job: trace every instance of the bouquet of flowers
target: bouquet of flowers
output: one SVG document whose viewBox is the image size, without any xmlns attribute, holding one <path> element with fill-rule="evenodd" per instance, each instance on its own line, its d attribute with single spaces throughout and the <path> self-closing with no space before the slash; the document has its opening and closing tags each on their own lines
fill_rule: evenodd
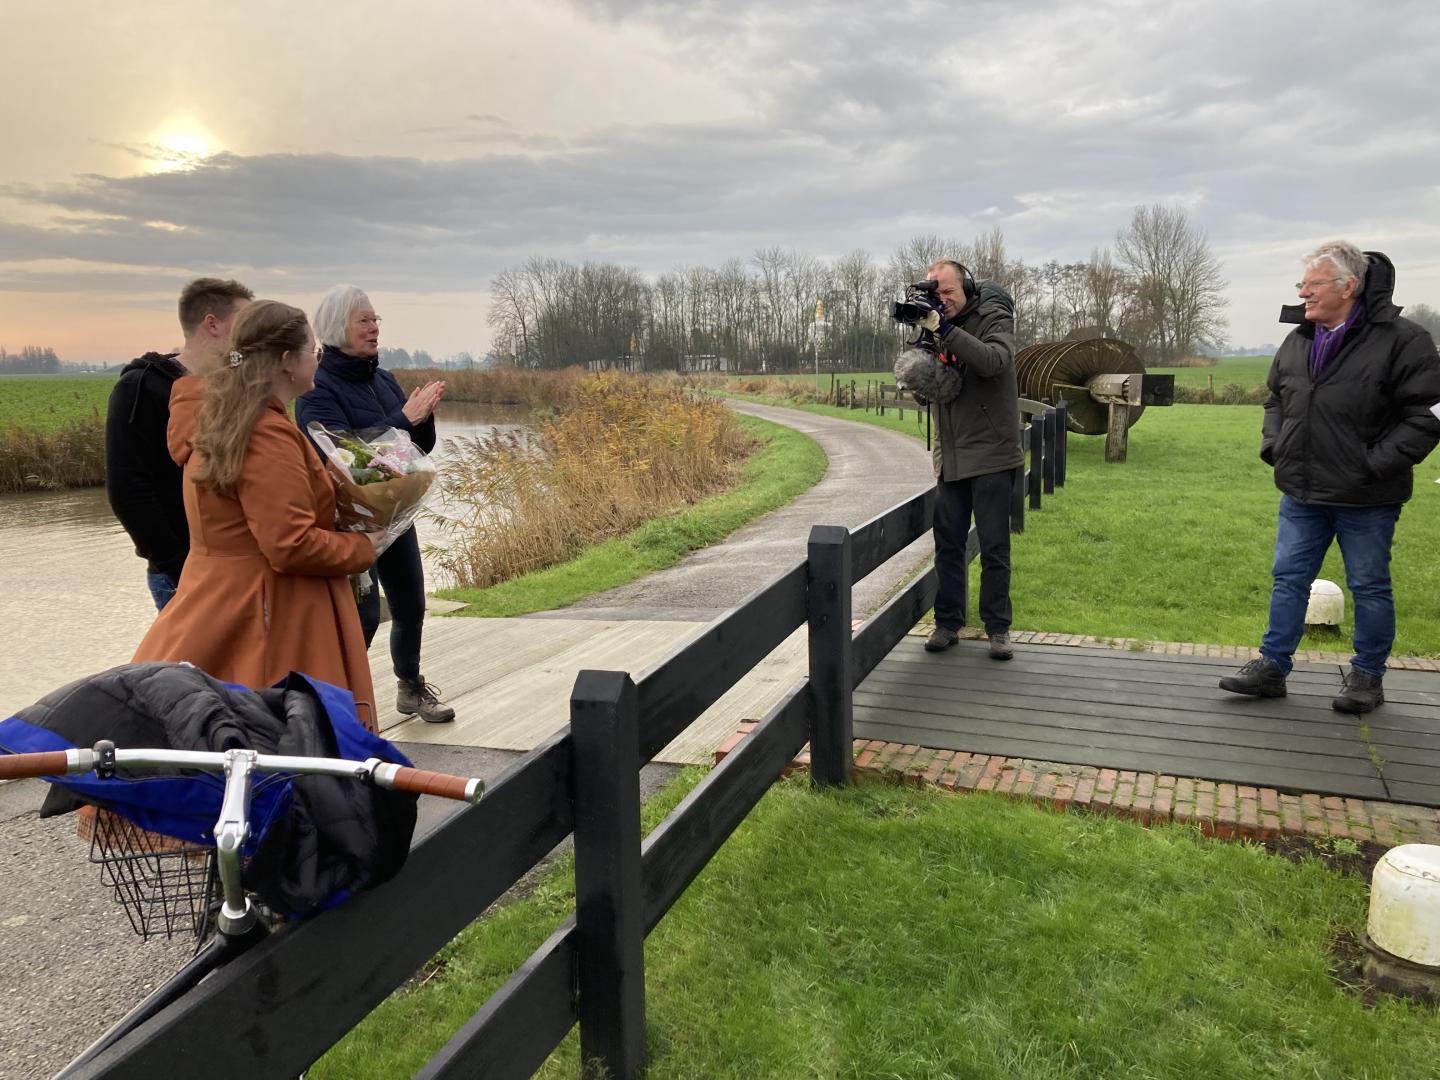
<svg viewBox="0 0 1440 1080">
<path fill-rule="evenodd" d="M 333 432 L 314 420 L 306 428 L 323 455 L 337 486 L 337 525 L 343 531 L 380 531 L 383 535 L 377 543 L 377 555 L 409 529 L 427 500 L 437 471 L 430 458 L 413 443 L 407 433 L 394 428 L 373 428 Z"/>
</svg>

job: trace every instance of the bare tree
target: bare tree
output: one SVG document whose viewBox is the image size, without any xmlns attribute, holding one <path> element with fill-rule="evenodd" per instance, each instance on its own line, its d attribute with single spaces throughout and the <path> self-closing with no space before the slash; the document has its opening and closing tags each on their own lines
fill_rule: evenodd
<svg viewBox="0 0 1440 1080">
<path fill-rule="evenodd" d="M 1132 312 L 1145 330 L 1145 359 L 1161 364 L 1222 341 L 1227 324 L 1223 314 L 1227 302 L 1223 294 L 1227 282 L 1203 232 L 1190 224 L 1183 208 L 1158 205 L 1136 208 L 1131 223 L 1116 235 L 1119 255 L 1135 279 L 1136 304 Z"/>
<path fill-rule="evenodd" d="M 1432 338 L 1440 343 L 1440 312 L 1424 302 L 1404 307 L 1403 316 L 1418 324 L 1429 332 Z"/>
</svg>

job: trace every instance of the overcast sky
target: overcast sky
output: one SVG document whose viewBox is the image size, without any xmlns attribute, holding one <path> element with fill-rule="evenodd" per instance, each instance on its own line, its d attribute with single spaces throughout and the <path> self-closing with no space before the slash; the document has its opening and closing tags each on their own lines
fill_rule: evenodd
<svg viewBox="0 0 1440 1080">
<path fill-rule="evenodd" d="M 6 67 L 0 133 L 0 346 L 53 345 L 65 360 L 117 360 L 178 343 L 173 301 L 184 281 L 201 274 L 239 277 L 258 293 L 310 306 L 327 285 L 349 280 L 368 290 L 385 320 L 383 343 L 446 353 L 486 350 L 490 276 L 533 255 L 621 262 L 649 274 L 779 246 L 829 258 L 860 247 L 882 260 L 907 237 L 926 232 L 968 239 L 998 224 L 1014 257 L 1074 261 L 1109 243 L 1139 203 L 1179 203 L 1208 235 L 1227 277 L 1233 344 L 1279 341 L 1278 306 L 1292 299 L 1300 253 L 1336 236 L 1391 254 L 1398 268 L 1397 302 L 1440 304 L 1440 125 L 1436 125 L 1440 11 L 1432 2 L 1359 5 L 1239 2 L 937 3 L 567 0 L 535 5 L 482 0 L 349 3 L 5 0 L 0 25 Z"/>
</svg>

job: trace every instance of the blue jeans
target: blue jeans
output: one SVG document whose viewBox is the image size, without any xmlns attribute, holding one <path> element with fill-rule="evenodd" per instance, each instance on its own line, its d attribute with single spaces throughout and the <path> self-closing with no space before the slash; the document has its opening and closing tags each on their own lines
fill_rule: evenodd
<svg viewBox="0 0 1440 1080">
<path fill-rule="evenodd" d="M 161 611 L 175 594 L 179 584 L 167 574 L 156 572 L 147 572 L 147 582 L 157 611 Z"/>
<path fill-rule="evenodd" d="M 1360 508 L 1304 504 L 1282 494 L 1272 574 L 1274 578 L 1268 627 L 1259 649 L 1262 656 L 1275 662 L 1287 675 L 1293 666 L 1292 657 L 1302 638 L 1311 585 L 1317 576 L 1333 539 L 1339 540 L 1349 590 L 1353 599 L 1354 626 L 1352 667 L 1373 675 L 1383 675 L 1395 634 L 1395 614 L 1390 572 L 1390 560 L 1394 531 L 1402 507 L 1398 504 Z"/>
</svg>

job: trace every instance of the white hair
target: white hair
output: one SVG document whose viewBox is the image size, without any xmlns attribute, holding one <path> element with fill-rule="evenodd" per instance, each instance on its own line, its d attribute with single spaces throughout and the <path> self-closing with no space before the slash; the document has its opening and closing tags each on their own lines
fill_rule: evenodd
<svg viewBox="0 0 1440 1080">
<path fill-rule="evenodd" d="M 323 345 L 343 349 L 346 342 L 346 332 L 349 316 L 357 307 L 372 306 L 367 294 L 356 286 L 348 284 L 340 284 L 332 287 L 323 295 L 316 308 L 312 322 L 312 328 L 318 341 Z"/>
<path fill-rule="evenodd" d="M 1345 241 L 1332 241 L 1321 245 L 1302 259 L 1303 268 L 1307 271 L 1326 263 L 1332 265 L 1340 277 L 1341 289 L 1352 280 L 1363 280 L 1368 268 L 1368 259 L 1355 245 Z"/>
</svg>

